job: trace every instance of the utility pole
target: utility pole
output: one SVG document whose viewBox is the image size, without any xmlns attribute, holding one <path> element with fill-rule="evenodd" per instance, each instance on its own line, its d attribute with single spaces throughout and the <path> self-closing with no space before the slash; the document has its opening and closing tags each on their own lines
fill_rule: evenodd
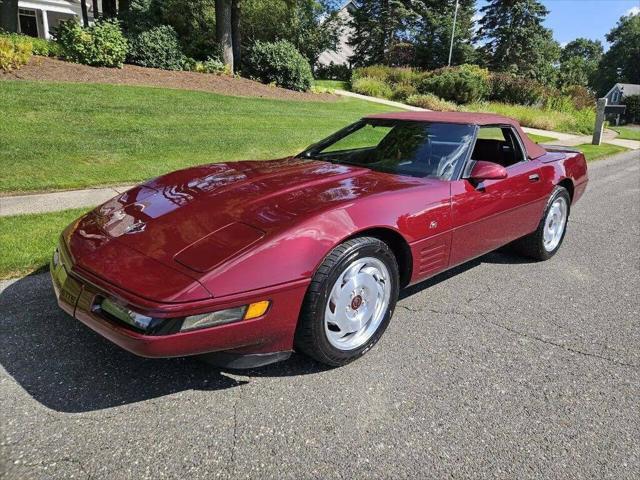
<svg viewBox="0 0 640 480">
<path fill-rule="evenodd" d="M 452 56 L 453 47 L 455 34 L 456 23 L 457 19 L 457 15 L 459 7 L 459 0 L 456 0 L 455 10 L 454 15 L 452 30 L 451 40 L 449 54 L 448 62 L 448 66 L 451 66 Z"/>
</svg>

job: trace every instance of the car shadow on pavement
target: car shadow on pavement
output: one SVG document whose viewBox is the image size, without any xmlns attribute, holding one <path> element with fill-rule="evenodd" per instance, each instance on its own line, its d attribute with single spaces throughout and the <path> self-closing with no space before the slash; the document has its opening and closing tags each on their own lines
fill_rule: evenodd
<svg viewBox="0 0 640 480">
<path fill-rule="evenodd" d="M 140 358 L 117 347 L 59 309 L 53 294 L 48 274 L 27 276 L 9 285 L 0 295 L 0 364 L 34 399 L 52 410 L 72 413 L 93 411 L 151 399 L 189 389 L 214 390 L 233 388 L 247 382 L 238 381 L 195 359 L 186 358 L 153 360 Z"/>
<path fill-rule="evenodd" d="M 462 264 L 419 283 L 406 288 L 401 291 L 399 297 L 400 300 L 404 299 L 421 292 L 440 283 L 476 267 L 484 263 L 493 264 L 509 264 L 513 265 L 531 263 L 535 262 L 534 260 L 520 256 L 511 252 L 506 246 L 504 248 L 484 255 L 480 257 Z"/>
<path fill-rule="evenodd" d="M 293 355 L 289 360 L 256 369 L 240 371 L 215 368 L 194 358 L 158 359 L 144 359 L 128 353 L 97 334 L 59 309 L 53 294 L 48 273 L 24 277 L 7 286 L 0 294 L 0 364 L 20 386 L 42 405 L 57 411 L 71 413 L 94 411 L 147 400 L 186 390 L 220 390 L 236 387 L 248 382 L 234 379 L 229 373 L 250 377 L 284 377 L 318 373 L 331 369 L 300 355 Z M 502 253 L 492 253 L 401 291 L 401 299 L 417 293 L 483 263 L 521 263 L 523 259 Z"/>
</svg>

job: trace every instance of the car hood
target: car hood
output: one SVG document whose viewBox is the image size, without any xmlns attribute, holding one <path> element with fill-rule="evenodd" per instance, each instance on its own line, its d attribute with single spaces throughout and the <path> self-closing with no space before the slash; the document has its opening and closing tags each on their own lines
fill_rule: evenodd
<svg viewBox="0 0 640 480">
<path fill-rule="evenodd" d="M 415 186 L 417 179 L 374 172 L 368 169 L 294 158 L 270 161 L 249 161 L 204 165 L 171 173 L 134 188 L 110 200 L 83 218 L 79 226 L 86 231 L 97 229 L 104 237 L 101 242 L 106 245 L 110 240 L 192 278 L 197 279 L 223 261 L 264 238 L 289 227 L 301 216 L 307 217 L 335 207 L 338 203 L 348 203 L 364 196 Z M 98 262 L 94 262 L 90 268 L 98 275 L 103 275 Z"/>
</svg>

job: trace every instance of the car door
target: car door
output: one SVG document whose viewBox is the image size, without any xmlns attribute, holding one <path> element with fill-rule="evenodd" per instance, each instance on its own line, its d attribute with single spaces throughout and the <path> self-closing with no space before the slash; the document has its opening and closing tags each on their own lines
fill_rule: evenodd
<svg viewBox="0 0 640 480">
<path fill-rule="evenodd" d="M 495 149 L 494 139 L 483 144 L 489 148 L 477 148 L 483 140 L 483 128 L 479 130 L 477 142 L 470 161 L 483 160 L 503 164 L 507 172 L 507 178 L 496 180 L 488 180 L 478 183 L 465 178 L 452 182 L 452 225 L 453 229 L 450 262 L 451 267 L 496 249 L 535 230 L 540 219 L 548 191 L 540 162 L 527 159 L 522 143 L 514 130 L 508 126 L 497 127 L 504 137 Z M 488 136 L 496 136 L 492 131 Z"/>
</svg>

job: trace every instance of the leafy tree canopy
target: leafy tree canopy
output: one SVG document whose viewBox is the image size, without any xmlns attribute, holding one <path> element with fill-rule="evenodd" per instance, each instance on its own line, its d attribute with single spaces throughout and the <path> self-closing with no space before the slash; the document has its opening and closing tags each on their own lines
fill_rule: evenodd
<svg viewBox="0 0 640 480">
<path fill-rule="evenodd" d="M 640 84 L 640 15 L 621 17 L 616 26 L 606 36 L 607 41 L 611 43 L 611 47 L 603 56 L 598 68 L 596 77 L 594 81 L 594 86 L 600 95 L 604 95 L 616 82 Z"/>
<path fill-rule="evenodd" d="M 242 0 L 241 7 L 241 24 L 242 36 L 246 45 L 252 45 L 255 41 L 272 42 L 282 40 L 287 40 L 297 48 L 306 58 L 313 65 L 324 50 L 337 48 L 337 44 L 342 26 L 334 14 L 326 4 L 317 0 Z"/>
<path fill-rule="evenodd" d="M 494 71 L 506 71 L 536 79 L 542 83 L 549 84 L 555 80 L 555 71 L 554 64 L 559 59 L 560 49 L 558 44 L 553 38 L 550 30 L 544 27 L 542 23 L 549 11 L 538 0 L 492 0 L 479 10 L 484 16 L 480 19 L 477 40 L 483 42 L 482 50 L 489 68 Z"/>
<path fill-rule="evenodd" d="M 560 69 L 559 82 L 562 85 L 573 85 L 590 86 L 593 82 L 593 80 L 603 53 L 603 47 L 600 41 L 596 41 L 583 38 L 579 38 L 568 43 L 562 50 L 560 54 Z"/>
</svg>

